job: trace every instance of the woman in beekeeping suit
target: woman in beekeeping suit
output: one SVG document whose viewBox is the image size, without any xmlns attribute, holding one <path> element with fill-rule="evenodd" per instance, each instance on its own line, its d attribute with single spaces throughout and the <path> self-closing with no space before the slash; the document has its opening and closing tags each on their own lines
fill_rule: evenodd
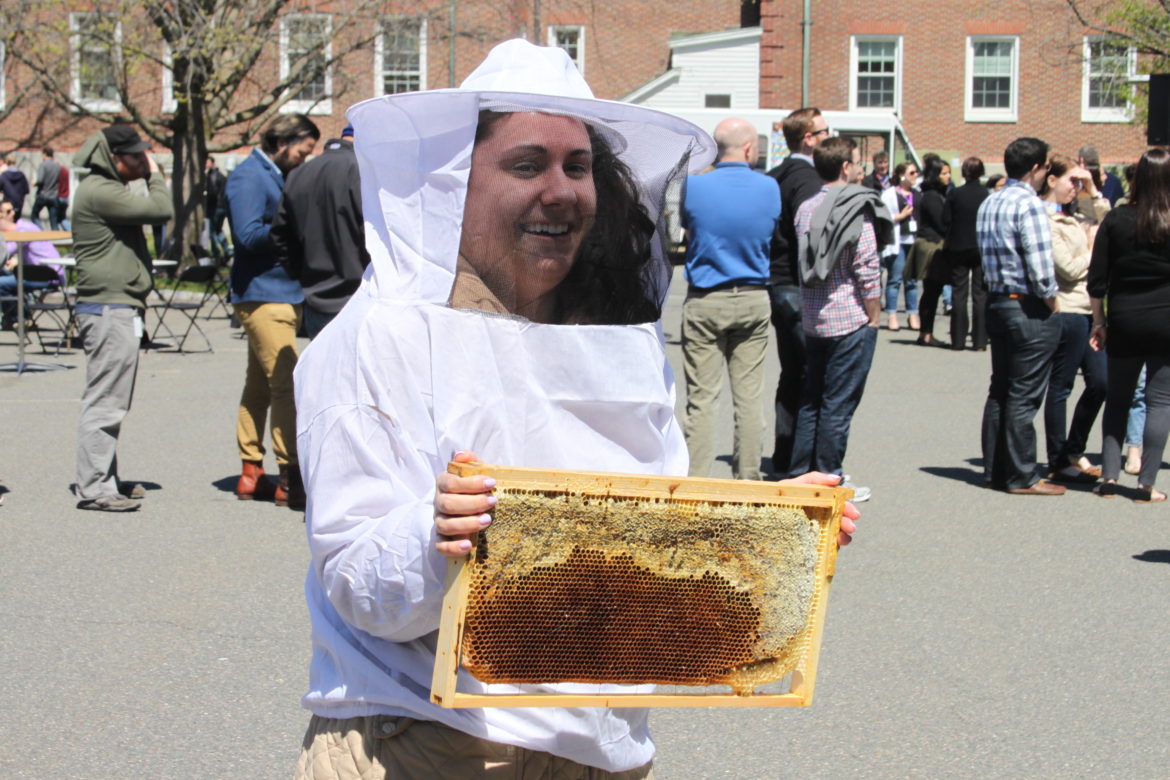
<svg viewBox="0 0 1170 780">
<path fill-rule="evenodd" d="M 492 480 L 482 477 L 457 478 L 443 473 L 451 456 L 513 466 L 686 475 L 688 458 L 674 409 L 673 383 L 658 322 L 669 276 L 659 229 L 663 196 L 671 179 L 708 166 L 716 151 L 710 137 L 689 122 L 633 105 L 595 99 L 565 52 L 513 39 L 496 47 L 460 88 L 389 96 L 357 104 L 347 114 L 355 127 L 371 266 L 349 304 L 306 350 L 297 367 L 298 443 L 308 496 L 307 525 L 312 561 L 306 584 L 314 649 L 305 704 L 313 713 L 297 772 L 303 778 L 440 777 L 648 777 L 653 751 L 645 710 L 594 708 L 443 709 L 428 700 L 448 557 L 467 555 L 471 535 L 490 523 Z M 461 691 L 514 692 L 513 686 L 487 686 L 460 672 Z M 558 692 L 606 692 L 614 686 L 558 685 Z M 838 478 L 813 475 L 827 485 Z"/>
</svg>

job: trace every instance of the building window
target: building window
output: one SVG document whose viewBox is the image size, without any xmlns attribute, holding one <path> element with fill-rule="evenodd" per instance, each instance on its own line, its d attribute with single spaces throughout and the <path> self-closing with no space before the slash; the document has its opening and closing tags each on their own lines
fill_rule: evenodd
<svg viewBox="0 0 1170 780">
<path fill-rule="evenodd" d="M 704 97 L 706 108 L 731 108 L 731 94 L 706 94 Z"/>
<path fill-rule="evenodd" d="M 548 37 L 548 45 L 557 47 L 565 50 L 576 65 L 579 71 L 583 74 L 585 69 L 585 30 L 583 26 L 570 25 L 550 26 Z"/>
<path fill-rule="evenodd" d="M 0 40 L 0 110 L 6 109 L 6 94 L 5 73 L 6 57 L 5 44 Z"/>
<path fill-rule="evenodd" d="M 121 25 L 112 16 L 98 13 L 73 13 L 70 18 L 71 36 L 71 64 L 72 98 L 78 105 L 88 110 L 98 112 L 116 112 L 122 110 L 119 94 L 117 76 L 120 51 Z"/>
<path fill-rule="evenodd" d="M 1136 80 L 1136 51 L 1129 46 L 1107 41 L 1103 36 L 1085 36 L 1083 57 L 1082 122 L 1128 122 L 1132 117 L 1129 83 Z"/>
<path fill-rule="evenodd" d="M 426 89 L 426 27 L 424 18 L 406 16 L 402 17 L 389 17 L 383 20 L 381 33 L 376 40 L 375 55 L 378 66 L 375 70 L 375 94 L 385 95 Z"/>
<path fill-rule="evenodd" d="M 326 15 L 304 14 L 291 14 L 283 17 L 281 28 L 281 63 L 280 74 L 282 81 L 287 81 L 299 72 L 300 76 L 295 78 L 296 84 L 290 87 L 291 99 L 280 109 L 285 113 L 331 114 L 332 110 L 331 100 L 332 76 L 328 63 L 332 56 L 331 35 L 331 18 Z"/>
<path fill-rule="evenodd" d="M 967 56 L 966 102 L 965 121 L 1016 122 L 1018 117 L 1018 37 L 977 37 L 968 37 Z"/>
<path fill-rule="evenodd" d="M 851 109 L 880 109 L 900 113 L 901 36 L 884 37 L 856 36 L 852 39 L 850 97 Z"/>
</svg>

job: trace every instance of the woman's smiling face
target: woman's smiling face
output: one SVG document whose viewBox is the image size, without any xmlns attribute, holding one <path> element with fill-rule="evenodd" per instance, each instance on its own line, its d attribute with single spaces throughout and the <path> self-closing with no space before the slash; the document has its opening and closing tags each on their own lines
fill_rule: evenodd
<svg viewBox="0 0 1170 780">
<path fill-rule="evenodd" d="M 574 118 L 536 113 L 511 113 L 495 121 L 485 138 L 474 147 L 464 214 L 460 251 L 509 311 L 543 322 L 553 302 L 551 293 L 569 272 L 582 241 L 593 225 L 596 209 L 596 193 L 593 179 L 591 142 L 583 122 Z"/>
</svg>

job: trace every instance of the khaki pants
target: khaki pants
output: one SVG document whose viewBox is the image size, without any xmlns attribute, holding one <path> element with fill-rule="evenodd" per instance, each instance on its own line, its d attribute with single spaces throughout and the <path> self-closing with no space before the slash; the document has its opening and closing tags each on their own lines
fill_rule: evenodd
<svg viewBox="0 0 1170 780">
<path fill-rule="evenodd" d="M 271 409 L 272 447 L 279 465 L 297 464 L 296 445 L 296 421 L 293 374 L 298 357 L 296 335 L 301 316 L 301 305 L 283 303 L 240 302 L 233 308 L 248 338 L 248 358 L 245 384 L 241 397 L 237 423 L 237 439 L 241 461 L 262 461 L 265 451 L 263 444 L 265 421 Z"/>
<path fill-rule="evenodd" d="M 468 780 L 475 778 L 512 778 L 522 780 L 652 780 L 651 765 L 620 773 L 610 773 L 548 754 L 484 740 L 435 722 L 388 716 L 375 716 L 344 719 L 330 719 L 313 715 L 305 736 L 296 772 L 297 780 Z"/>
<path fill-rule="evenodd" d="M 139 339 L 134 321 L 142 315 L 135 308 L 113 308 L 106 306 L 101 314 L 77 314 L 77 320 L 86 358 L 86 385 L 82 398 L 77 437 L 76 466 L 76 494 L 79 499 L 88 500 L 118 495 L 118 472 L 116 451 L 121 425 L 131 406 L 138 363 Z"/>
<path fill-rule="evenodd" d="M 765 287 L 741 287 L 705 292 L 691 290 L 683 304 L 682 343 L 687 400 L 684 432 L 690 456 L 689 476 L 706 477 L 714 460 L 714 430 L 716 401 L 723 385 L 725 362 L 728 370 L 733 401 L 735 425 L 732 467 L 734 478 L 756 480 L 760 478 L 763 432 L 762 388 L 771 312 L 770 297 Z"/>
</svg>

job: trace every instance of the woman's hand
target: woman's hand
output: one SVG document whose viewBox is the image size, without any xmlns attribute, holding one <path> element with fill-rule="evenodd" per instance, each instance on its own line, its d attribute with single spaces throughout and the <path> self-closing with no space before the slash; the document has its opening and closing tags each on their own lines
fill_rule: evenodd
<svg viewBox="0 0 1170 780">
<path fill-rule="evenodd" d="M 1096 351 L 1100 351 L 1106 348 L 1107 334 L 1107 329 L 1105 323 L 1099 323 L 1092 326 L 1090 337 L 1090 346 Z"/>
<path fill-rule="evenodd" d="M 777 484 L 796 485 L 820 485 L 832 487 L 838 486 L 843 481 L 841 476 L 819 472 L 810 472 L 794 478 L 781 481 Z M 860 512 L 852 502 L 846 502 L 841 520 L 838 542 L 841 547 L 847 545 L 851 542 L 852 534 L 856 532 L 856 520 L 860 518 Z"/>
<path fill-rule="evenodd" d="M 435 511 L 435 524 L 439 539 L 436 548 L 441 554 L 451 558 L 467 557 L 473 545 L 476 533 L 490 524 L 493 519 L 489 513 L 498 500 L 491 492 L 496 484 L 496 479 L 480 475 L 463 477 L 444 472 L 436 476 Z M 472 451 L 457 452 L 452 460 L 462 463 L 479 460 Z"/>
</svg>

